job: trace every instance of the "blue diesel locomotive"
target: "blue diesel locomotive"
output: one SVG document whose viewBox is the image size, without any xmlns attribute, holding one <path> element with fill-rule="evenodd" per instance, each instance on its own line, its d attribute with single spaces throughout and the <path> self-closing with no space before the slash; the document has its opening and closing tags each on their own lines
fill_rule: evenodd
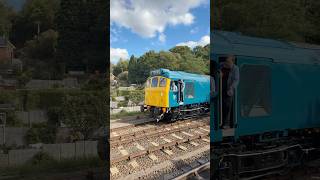
<svg viewBox="0 0 320 180">
<path fill-rule="evenodd" d="M 213 176 L 219 178 L 224 177 L 230 179 L 255 178 L 274 173 L 282 173 L 289 167 L 301 164 L 307 153 L 309 156 L 318 154 L 319 143 L 316 139 L 320 131 L 320 46 L 244 36 L 239 33 L 216 31 L 210 35 L 213 41 L 211 52 L 211 74 L 215 81 L 216 96 L 211 98 L 211 114 L 210 118 L 213 166 Z M 239 67 L 240 81 L 235 93 L 231 116 L 234 123 L 232 127 L 225 129 L 221 128 L 222 120 L 222 109 L 221 76 L 219 72 L 219 65 L 230 54 L 235 56 L 235 64 Z"/>
<path fill-rule="evenodd" d="M 210 109 L 209 110 L 210 88 L 210 77 L 205 75 L 193 74 L 180 71 L 171 71 L 167 69 L 159 69 L 151 72 L 151 76 L 147 80 L 145 90 L 145 98 L 144 105 L 142 110 L 147 109 L 151 112 L 151 116 L 155 118 L 158 121 L 165 119 L 173 121 L 179 119 L 184 119 L 190 117 L 196 116 L 207 113 Z"/>
</svg>

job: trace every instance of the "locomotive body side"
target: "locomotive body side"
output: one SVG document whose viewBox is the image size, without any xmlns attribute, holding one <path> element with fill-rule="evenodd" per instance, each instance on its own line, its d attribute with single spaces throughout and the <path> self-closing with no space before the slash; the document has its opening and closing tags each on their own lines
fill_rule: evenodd
<svg viewBox="0 0 320 180">
<path fill-rule="evenodd" d="M 275 40 L 244 36 L 237 33 L 216 31 L 212 34 L 213 43 L 211 54 L 212 76 L 215 80 L 215 87 L 218 91 L 211 94 L 219 94 L 211 98 L 210 134 L 211 148 L 215 153 L 212 157 L 213 173 L 215 179 L 226 177 L 231 179 L 235 177 L 252 179 L 276 173 L 284 173 L 289 168 L 301 165 L 308 160 L 319 158 L 320 146 L 318 139 L 320 131 L 320 46 L 292 43 Z M 231 117 L 234 123 L 232 127 L 225 129 L 221 126 L 223 120 L 221 116 L 222 112 L 221 79 L 219 68 L 219 63 L 223 62 L 230 54 L 235 56 L 235 60 L 240 72 L 240 81 L 234 97 L 234 104 Z"/>
<path fill-rule="evenodd" d="M 210 82 L 209 76 L 194 74 L 178 71 L 172 71 L 165 69 L 160 69 L 155 71 L 151 72 L 151 77 L 147 81 L 145 91 L 145 105 L 147 109 L 151 111 L 152 116 L 156 117 L 157 121 L 161 120 L 163 118 L 174 120 L 182 118 L 187 114 L 186 111 L 190 112 L 198 110 L 201 113 L 208 110 L 209 99 L 210 97 L 209 91 L 210 87 Z M 175 91 L 173 87 L 175 85 L 177 89 Z"/>
<path fill-rule="evenodd" d="M 320 128 L 320 121 L 319 117 L 320 107 L 320 83 L 320 63 L 320 56 L 315 52 L 320 52 L 320 48 L 316 49 L 303 48 L 296 45 L 274 40 L 242 36 L 236 33 L 224 32 L 216 32 L 213 38 L 216 41 L 211 54 L 212 63 L 219 64 L 219 59 L 229 54 L 234 54 L 240 71 L 240 82 L 235 97 L 234 118 L 235 124 L 232 134 L 226 138 L 232 137 L 236 141 L 242 136 L 262 136 L 266 133 L 274 132 L 278 135 L 286 136 L 291 130 L 295 130 L 311 128 Z M 221 103 L 217 97 L 211 103 L 211 133 L 211 142 L 222 142 L 224 137 L 223 131 L 219 126 L 221 119 L 221 115 L 219 107 Z M 216 83 L 219 84 L 219 75 L 215 74 Z"/>
</svg>

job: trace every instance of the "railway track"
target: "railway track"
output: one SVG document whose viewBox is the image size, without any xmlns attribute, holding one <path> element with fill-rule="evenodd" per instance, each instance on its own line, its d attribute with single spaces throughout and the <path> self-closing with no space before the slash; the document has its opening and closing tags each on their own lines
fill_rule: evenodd
<svg viewBox="0 0 320 180">
<path fill-rule="evenodd" d="M 204 164 L 208 163 L 210 158 L 209 145 L 201 144 L 198 148 L 194 149 L 190 148 L 188 152 L 179 152 L 177 147 L 170 149 L 174 152 L 173 155 L 169 155 L 161 151 L 154 153 L 158 158 L 157 162 L 151 160 L 148 156 L 139 158 L 135 160 L 140 166 L 133 168 L 131 162 L 134 161 L 122 162 L 121 166 L 117 166 L 121 171 L 122 174 L 115 175 L 111 173 L 111 179 L 173 179 L 183 174 L 188 172 L 197 167 L 199 167 Z M 130 169 L 130 172 L 127 170 Z"/>
<path fill-rule="evenodd" d="M 176 180 L 184 180 L 201 179 L 210 179 L 210 162 L 208 162 L 204 164 L 194 168 L 189 171 L 186 172 L 175 178 L 173 179 Z"/>
<path fill-rule="evenodd" d="M 110 139 L 110 162 L 111 166 L 110 170 L 111 174 L 111 179 L 116 179 L 140 170 L 144 171 L 157 164 L 164 161 L 169 160 L 179 154 L 191 153 L 196 150 L 205 146 L 206 146 L 205 150 L 209 152 L 209 134 L 210 130 L 209 121 L 209 117 L 193 120 L 181 121 L 169 124 L 163 124 L 155 127 L 151 126 L 146 126 L 142 128 L 141 127 L 136 130 L 130 131 L 125 133 L 124 130 L 112 131 Z M 150 166 L 146 165 L 150 163 Z M 139 177 L 142 177 L 141 173 Z M 195 156 L 194 154 L 191 158 Z"/>
<path fill-rule="evenodd" d="M 132 130 L 131 128 L 130 132 L 119 132 L 115 131 L 111 133 L 110 142 L 110 146 L 112 147 L 123 144 L 128 143 L 142 139 L 146 138 L 150 138 L 155 136 L 164 135 L 185 130 L 194 128 L 198 128 L 203 129 L 200 127 L 208 126 L 209 122 L 205 117 L 204 119 L 200 119 L 197 121 L 190 121 L 192 120 L 186 121 L 182 121 L 174 123 L 155 126 L 153 126 L 137 127 L 137 130 Z"/>
<path fill-rule="evenodd" d="M 114 122 L 115 124 L 120 123 L 119 125 L 114 125 L 113 127 L 111 122 L 111 126 L 110 131 L 112 136 L 113 133 L 121 133 L 122 131 L 126 131 L 129 129 L 137 129 L 139 128 L 144 129 L 144 126 L 153 126 L 158 127 L 169 123 L 165 122 L 166 121 L 156 122 L 155 121 L 155 120 L 151 118 L 145 117 L 141 117 L 137 116 L 139 117 L 132 117 L 131 119 L 127 119 L 124 121 L 118 121 Z M 205 115 L 198 116 L 190 119 L 190 118 L 170 123 L 171 124 L 176 124 L 193 121 L 198 119 L 207 118 L 209 117 L 209 114 L 203 114 Z"/>
<path fill-rule="evenodd" d="M 121 161 L 128 160 L 151 153 L 155 151 L 163 149 L 191 141 L 197 139 L 202 139 L 210 143 L 208 138 L 210 130 L 209 124 L 202 121 L 192 121 L 194 122 L 189 122 L 170 124 L 165 125 L 161 127 L 154 127 L 133 133 L 116 136 L 111 137 L 110 141 L 111 153 L 111 160 L 110 158 L 111 165 L 117 163 Z M 180 145 L 179 147 L 183 149 Z"/>
</svg>

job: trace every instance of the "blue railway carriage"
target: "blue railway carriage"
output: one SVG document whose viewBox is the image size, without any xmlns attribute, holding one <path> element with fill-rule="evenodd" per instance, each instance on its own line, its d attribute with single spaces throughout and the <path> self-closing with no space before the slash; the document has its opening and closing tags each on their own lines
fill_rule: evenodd
<svg viewBox="0 0 320 180">
<path fill-rule="evenodd" d="M 216 96 L 211 97 L 211 134 L 212 149 L 220 153 L 221 157 L 215 156 L 219 161 L 223 157 L 224 165 L 220 162 L 214 168 L 226 169 L 232 170 L 233 175 L 229 174 L 229 178 L 254 177 L 259 177 L 263 175 L 278 172 L 291 165 L 300 163 L 307 152 L 311 153 L 310 149 L 317 150 L 319 143 L 315 138 L 319 136 L 320 120 L 320 46 L 287 42 L 276 40 L 244 36 L 238 33 L 220 31 L 216 31 L 210 35 L 213 42 L 211 53 L 211 74 L 215 81 Z M 219 64 L 225 60 L 228 55 L 235 55 L 235 64 L 239 67 L 240 81 L 235 93 L 232 114 L 233 127 L 227 129 L 222 129 L 222 112 L 221 77 L 219 71 Z"/>
<path fill-rule="evenodd" d="M 205 113 L 209 111 L 210 87 L 210 77 L 205 75 L 193 74 L 180 71 L 171 71 L 167 69 L 158 69 L 150 73 L 151 75 L 147 80 L 145 90 L 145 100 L 144 106 L 141 110 L 147 109 L 151 112 L 151 116 L 155 118 L 158 121 L 165 119 L 172 120 L 182 119 L 194 116 Z"/>
</svg>

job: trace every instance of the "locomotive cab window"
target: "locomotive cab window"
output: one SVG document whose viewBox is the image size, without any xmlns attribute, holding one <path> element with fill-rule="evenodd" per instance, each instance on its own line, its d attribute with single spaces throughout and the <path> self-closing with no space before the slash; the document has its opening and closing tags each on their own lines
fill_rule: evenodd
<svg viewBox="0 0 320 180">
<path fill-rule="evenodd" d="M 166 87 L 166 79 L 164 78 L 160 78 L 159 88 L 160 87 Z"/>
<path fill-rule="evenodd" d="M 151 83 L 150 84 L 151 79 L 149 78 L 146 83 L 146 87 L 149 88 Z"/>
<path fill-rule="evenodd" d="M 194 83 L 192 82 L 186 82 L 185 92 L 186 91 L 185 93 L 187 98 L 194 98 Z"/>
<path fill-rule="evenodd" d="M 157 87 L 158 85 L 158 77 L 156 77 L 152 78 L 151 88 L 152 87 Z"/>
<path fill-rule="evenodd" d="M 240 87 L 240 100 L 241 116 L 246 117 L 253 117 L 270 116 L 272 107 L 271 104 L 271 69 L 269 66 L 261 65 L 242 65 L 240 72 L 241 76 Z"/>
</svg>

